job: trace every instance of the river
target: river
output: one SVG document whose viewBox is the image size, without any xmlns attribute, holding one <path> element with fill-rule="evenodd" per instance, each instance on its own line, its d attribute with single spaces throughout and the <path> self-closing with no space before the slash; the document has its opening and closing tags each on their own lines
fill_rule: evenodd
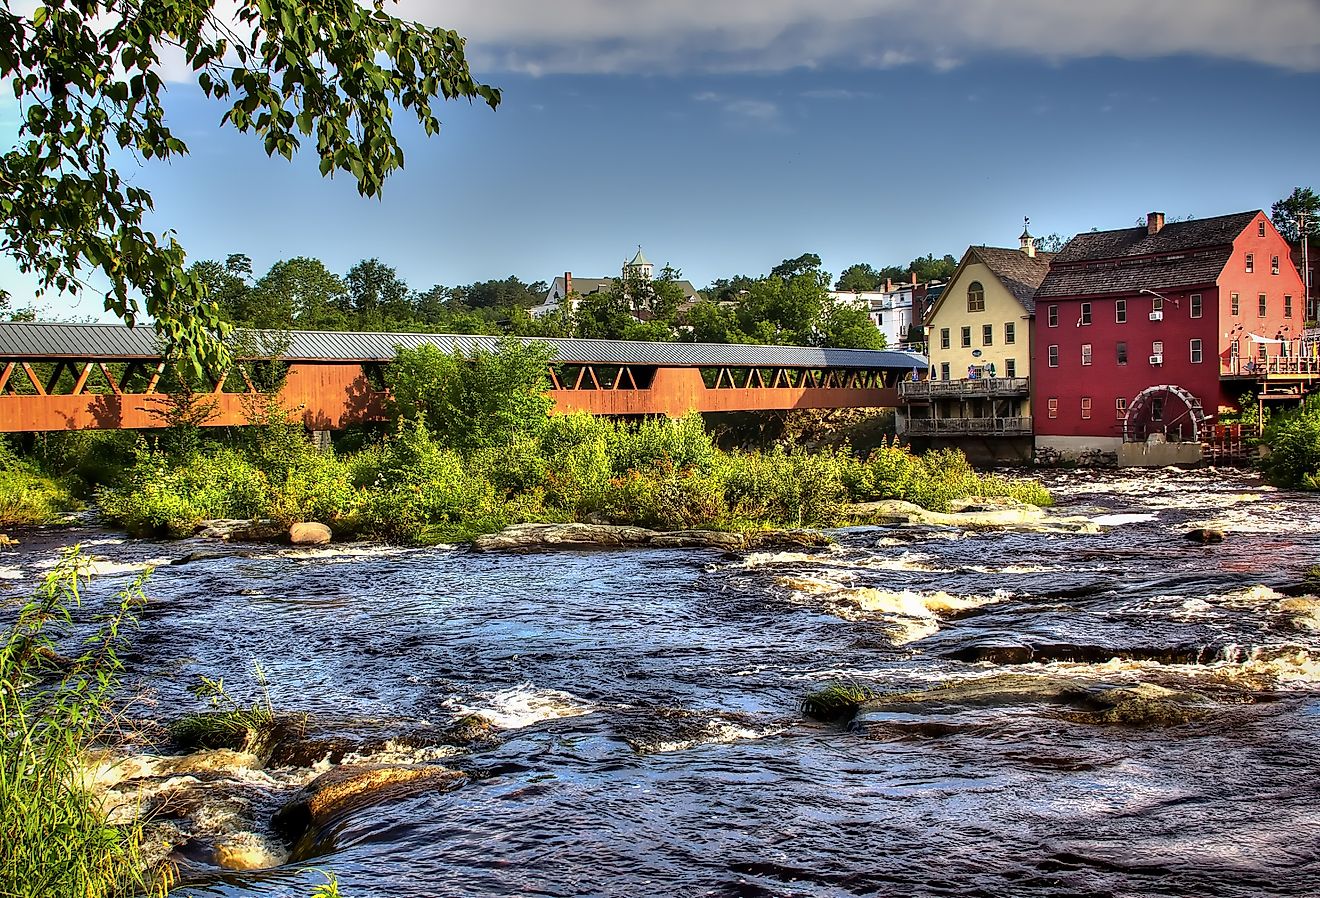
<svg viewBox="0 0 1320 898">
<path fill-rule="evenodd" d="M 102 561 L 91 605 L 151 561 L 150 602 L 126 660 L 133 716 L 164 720 L 201 706 L 186 690 L 202 674 L 221 677 L 245 702 L 254 695 L 249 666 L 256 659 L 269 673 L 271 702 L 347 731 L 400 733 L 478 711 L 496 724 L 498 739 L 463 750 L 390 743 L 365 759 L 439 760 L 471 774 L 465 786 L 359 809 L 333 825 L 317 856 L 290 862 L 261 823 L 285 795 L 325 767 L 222 771 L 214 788 L 247 796 L 210 816 L 219 839 L 228 827 L 269 853 L 270 870 L 221 871 L 201 861 L 186 866 L 187 894 L 202 896 L 308 895 L 319 868 L 335 871 L 348 898 L 504 895 L 844 896 L 849 895 L 1070 896 L 1320 895 L 1320 603 L 1280 593 L 1320 560 L 1320 497 L 1276 491 L 1239 472 L 1047 473 L 1060 513 L 1097 521 L 1101 533 L 965 532 L 933 526 L 841 530 L 837 547 L 821 553 L 736 553 L 689 550 L 478 554 L 455 548 L 407 550 L 366 544 L 313 550 L 241 547 L 246 554 L 171 564 L 198 544 L 134 541 L 91 527 L 26 534 L 1 573 L 17 593 L 53 561 L 58 546 L 79 541 Z M 1048 701 L 928 702 L 899 712 L 864 714 L 852 727 L 809 721 L 797 707 L 805 694 L 836 679 L 905 692 L 1006 675 L 1118 685 L 1149 683 L 1196 689 L 1212 703 L 1207 714 L 1180 726 L 1105 726 L 1079 720 Z M 1202 523 L 1228 531 L 1223 544 L 1195 545 L 1182 535 Z"/>
</svg>

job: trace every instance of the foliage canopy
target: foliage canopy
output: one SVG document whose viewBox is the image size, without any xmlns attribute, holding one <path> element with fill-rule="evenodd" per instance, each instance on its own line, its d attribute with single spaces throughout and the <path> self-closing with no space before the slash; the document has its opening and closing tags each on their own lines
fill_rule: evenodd
<svg viewBox="0 0 1320 898">
<path fill-rule="evenodd" d="M 0 13 L 0 72 L 18 100 L 21 121 L 17 143 L 0 158 L 0 220 L 4 250 L 45 289 L 80 292 L 92 271 L 106 280 L 105 307 L 133 325 L 145 312 L 171 344 L 193 359 L 218 362 L 224 353 L 214 335 L 226 327 L 207 280 L 185 266 L 185 251 L 171 232 L 154 233 L 144 219 L 153 206 L 150 193 L 119 175 L 117 163 L 172 159 L 189 151 L 165 119 L 164 55 L 179 56 L 204 94 L 227 105 L 221 122 L 260 139 L 267 155 L 291 158 L 306 139 L 313 142 L 323 176 L 339 172 L 353 177 L 362 196 L 379 196 L 386 177 L 405 162 L 394 131 L 393 109 L 409 110 L 429 136 L 441 127 L 433 105 L 435 99 L 479 99 L 495 108 L 501 92 L 472 78 L 459 34 L 388 15 L 383 0 L 365 6 L 353 0 L 174 0 L 165 4 L 140 0 L 47 0 L 28 16 L 15 11 L 15 0 L 4 0 Z"/>
</svg>

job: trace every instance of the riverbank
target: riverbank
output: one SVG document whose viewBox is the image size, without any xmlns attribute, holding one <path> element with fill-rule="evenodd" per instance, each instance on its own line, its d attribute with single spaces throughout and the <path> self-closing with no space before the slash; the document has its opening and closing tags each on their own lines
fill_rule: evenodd
<svg viewBox="0 0 1320 898">
<path fill-rule="evenodd" d="M 327 526 L 336 539 L 368 538 L 415 546 L 462 542 L 520 524 L 585 524 L 641 527 L 661 531 L 720 531 L 749 535 L 763 530 L 834 527 L 857 520 L 848 507 L 882 500 L 903 500 L 933 511 L 947 511 L 951 502 L 968 498 L 1009 498 L 1033 505 L 1049 505 L 1050 495 L 1034 481 L 977 473 L 959 452 L 943 451 L 917 456 L 900 446 L 885 444 L 861 458 L 849 449 L 721 451 L 696 416 L 630 424 L 579 415 L 549 417 L 536 430 L 460 451 L 440 442 L 422 422 L 405 423 L 384 439 L 339 451 L 316 449 L 288 421 L 268 420 L 219 440 L 205 433 L 164 433 L 152 445 L 140 440 L 119 466 L 101 466 L 92 481 L 80 484 L 107 522 L 139 536 L 190 537 L 215 519 L 265 520 L 275 534 L 303 521 Z M 123 436 L 113 438 L 122 453 Z"/>
</svg>

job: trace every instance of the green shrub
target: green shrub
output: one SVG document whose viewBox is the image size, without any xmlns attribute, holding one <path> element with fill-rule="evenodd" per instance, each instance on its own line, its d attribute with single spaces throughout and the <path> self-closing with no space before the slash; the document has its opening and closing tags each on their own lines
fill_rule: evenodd
<svg viewBox="0 0 1320 898">
<path fill-rule="evenodd" d="M 198 453 L 181 462 L 174 461 L 164 453 L 141 447 L 134 464 L 119 487 L 102 488 L 98 494 L 102 514 L 136 534 L 147 535 L 165 533 L 178 536 L 190 534 L 202 520 L 219 518 L 250 518 L 260 516 L 267 508 L 270 496 L 267 479 L 238 452 L 230 449 L 219 449 L 206 454 Z"/>
<path fill-rule="evenodd" d="M 666 463 L 677 469 L 694 469 L 710 471 L 717 453 L 712 438 L 705 432 L 703 420 L 699 414 L 693 413 L 681 419 L 657 418 L 648 419 L 634 425 L 620 424 L 614 430 L 612 436 L 612 464 L 616 475 L 633 470 L 643 471 Z"/>
<path fill-rule="evenodd" d="M 766 524 L 831 526 L 837 523 L 842 505 L 847 495 L 842 475 L 845 465 L 833 452 L 810 453 L 785 451 L 778 447 L 767 453 L 735 453 L 723 459 L 726 501 L 731 514 L 739 520 Z"/>
<path fill-rule="evenodd" d="M 360 506 L 359 521 L 364 530 L 388 539 L 413 543 L 431 543 L 469 537 L 477 533 L 500 529 L 505 519 L 503 505 L 496 499 L 494 486 L 484 476 L 467 470 L 460 454 L 437 444 L 421 420 L 403 427 L 389 440 L 377 458 L 372 486 Z"/>
<path fill-rule="evenodd" d="M 412 349 L 397 347 L 395 363 L 387 369 L 387 378 L 398 421 L 422 420 L 443 445 L 464 450 L 504 444 L 518 435 L 536 435 L 546 426 L 550 408 L 548 366 L 553 354 L 547 344 L 534 342 L 525 344 L 513 337 L 501 341 L 494 352 L 477 350 L 468 355 L 449 355 L 428 344 Z"/>
<path fill-rule="evenodd" d="M 1320 403 L 1311 398 L 1298 411 L 1272 417 L 1262 439 L 1270 450 L 1260 463 L 1261 470 L 1270 482 L 1280 487 L 1314 490 L 1320 489 Z"/>
</svg>

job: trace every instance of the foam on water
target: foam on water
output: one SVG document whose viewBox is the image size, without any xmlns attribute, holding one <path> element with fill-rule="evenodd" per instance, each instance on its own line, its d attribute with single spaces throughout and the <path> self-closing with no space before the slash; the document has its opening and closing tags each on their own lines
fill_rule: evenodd
<svg viewBox="0 0 1320 898">
<path fill-rule="evenodd" d="M 546 720 L 573 717 L 594 713 L 597 709 L 562 690 L 537 688 L 531 682 L 524 682 L 511 688 L 475 694 L 470 701 L 452 706 L 457 715 L 477 714 L 487 719 L 497 728 L 509 730 L 520 729 Z"/>
</svg>

